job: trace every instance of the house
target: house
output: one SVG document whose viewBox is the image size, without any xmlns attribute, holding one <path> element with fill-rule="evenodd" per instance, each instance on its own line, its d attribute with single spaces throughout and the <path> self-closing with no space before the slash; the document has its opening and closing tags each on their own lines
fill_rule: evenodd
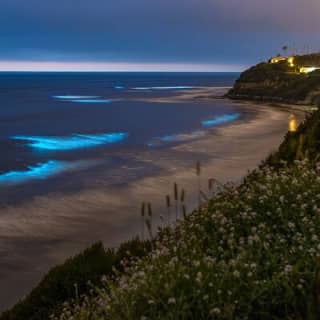
<svg viewBox="0 0 320 320">
<path fill-rule="evenodd" d="M 269 60 L 269 63 L 274 64 L 278 63 L 282 61 L 286 61 L 287 59 L 286 57 L 278 55 L 279 56 L 274 57 Z"/>
</svg>

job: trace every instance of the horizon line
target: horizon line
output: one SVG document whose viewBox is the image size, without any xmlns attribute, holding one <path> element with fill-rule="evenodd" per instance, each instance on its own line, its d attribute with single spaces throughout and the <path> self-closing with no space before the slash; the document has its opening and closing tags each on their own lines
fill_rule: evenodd
<svg viewBox="0 0 320 320">
<path fill-rule="evenodd" d="M 108 63 L 104 62 L 72 62 L 50 61 L 42 61 L 0 60 L 0 72 L 201 72 L 205 73 L 216 72 L 242 72 L 246 67 L 242 65 L 234 64 L 208 64 L 186 63 L 143 63 L 121 62 L 112 62 Z"/>
</svg>

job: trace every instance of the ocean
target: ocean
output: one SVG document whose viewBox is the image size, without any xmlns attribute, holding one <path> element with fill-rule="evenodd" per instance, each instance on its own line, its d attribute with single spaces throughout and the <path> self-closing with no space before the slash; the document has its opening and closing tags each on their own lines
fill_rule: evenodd
<svg viewBox="0 0 320 320">
<path fill-rule="evenodd" d="M 102 241 L 106 247 L 117 247 L 122 242 L 141 234 L 140 206 L 142 202 L 151 203 L 154 214 L 154 230 L 165 222 L 160 218 L 166 214 L 165 200 L 166 194 L 172 196 L 174 183 L 178 184 L 179 191 L 185 189 L 187 211 L 191 212 L 198 203 L 198 180 L 195 169 L 196 162 L 201 161 L 200 189 L 209 197 L 208 180 L 215 178 L 223 183 L 230 180 L 239 182 L 248 170 L 255 168 L 266 156 L 278 146 L 288 129 L 289 111 L 267 106 L 236 102 L 216 98 L 230 88 L 239 75 L 235 73 L 0 73 L 0 307 L 0 311 L 17 302 L 37 284 L 49 269 L 97 241 Z"/>
<path fill-rule="evenodd" d="M 168 98 L 204 88 L 230 87 L 239 74 L 227 73 L 212 74 L 144 73 L 0 73 L 0 149 L 2 156 L 0 160 L 0 199 L 2 203 L 15 203 L 28 197 L 58 190 L 67 192 L 79 188 L 82 183 L 92 184 L 93 174 L 89 179 L 90 173 L 100 169 L 107 170 L 129 167 L 133 164 L 132 153 L 144 150 L 165 149 L 177 144 L 196 139 L 202 136 L 206 130 L 235 121 L 242 116 L 229 102 L 214 103 L 209 101 L 161 102 L 161 98 Z M 110 175 L 108 183 L 127 183 L 127 175 L 123 171 L 123 181 L 118 176 L 115 182 Z M 77 172 L 77 179 L 68 179 L 71 173 Z"/>
</svg>

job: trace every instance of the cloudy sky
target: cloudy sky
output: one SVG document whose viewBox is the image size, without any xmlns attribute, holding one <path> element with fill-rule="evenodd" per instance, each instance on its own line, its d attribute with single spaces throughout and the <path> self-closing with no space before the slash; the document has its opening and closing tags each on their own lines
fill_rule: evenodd
<svg viewBox="0 0 320 320">
<path fill-rule="evenodd" d="M 303 51 L 312 50 L 320 50 L 320 0 L 314 0 L 91 0 L 0 0 L 0 70 L 21 69 L 33 69 L 134 70 L 198 70 L 205 71 L 238 70 L 278 52 L 285 43 L 293 50 Z"/>
</svg>

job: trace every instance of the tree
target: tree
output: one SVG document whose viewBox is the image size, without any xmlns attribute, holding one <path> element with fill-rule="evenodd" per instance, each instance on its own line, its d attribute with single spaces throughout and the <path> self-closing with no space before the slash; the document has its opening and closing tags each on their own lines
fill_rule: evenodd
<svg viewBox="0 0 320 320">
<path fill-rule="evenodd" d="M 286 45 L 285 44 L 282 48 L 283 51 L 286 56 L 288 50 L 288 46 Z"/>
</svg>

